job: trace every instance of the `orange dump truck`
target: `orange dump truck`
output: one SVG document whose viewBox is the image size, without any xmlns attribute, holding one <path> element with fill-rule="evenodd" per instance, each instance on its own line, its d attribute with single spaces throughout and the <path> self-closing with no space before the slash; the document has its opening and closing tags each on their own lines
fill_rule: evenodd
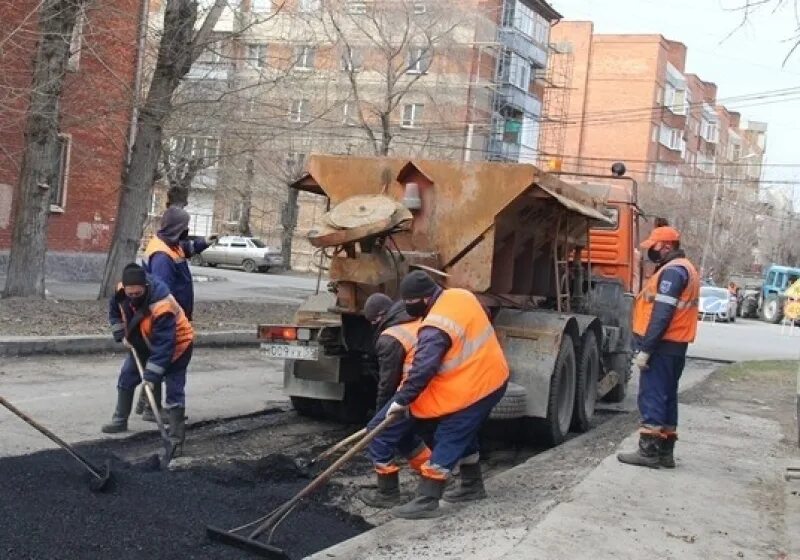
<svg viewBox="0 0 800 560">
<path fill-rule="evenodd" d="M 307 174 L 290 187 L 327 198 L 330 208 L 321 227 L 309 235 L 310 242 L 329 258 L 329 291 L 313 296 L 298 309 L 293 325 L 259 325 L 263 353 L 268 357 L 285 359 L 285 388 L 299 414 L 359 422 L 374 404 L 377 369 L 373 352 L 374 333 L 361 312 L 366 298 L 378 290 L 394 297 L 400 280 L 411 268 L 426 268 L 442 286 L 466 288 L 477 295 L 490 315 L 511 367 L 511 382 L 505 396 L 492 413 L 493 418 L 521 418 L 518 424 L 529 438 L 557 445 L 572 430 L 587 431 L 598 399 L 623 400 L 631 366 L 630 333 L 632 298 L 641 278 L 637 245 L 639 214 L 634 183 L 617 166 L 618 176 L 562 176 L 547 173 L 531 165 L 330 156 L 311 156 Z"/>
</svg>

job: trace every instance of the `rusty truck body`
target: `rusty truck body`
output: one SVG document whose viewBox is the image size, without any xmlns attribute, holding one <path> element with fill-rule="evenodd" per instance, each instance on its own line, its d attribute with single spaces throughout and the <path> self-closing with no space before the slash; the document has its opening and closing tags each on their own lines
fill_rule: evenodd
<svg viewBox="0 0 800 560">
<path fill-rule="evenodd" d="M 310 298 L 298 309 L 293 325 L 259 325 L 263 351 L 268 357 L 285 359 L 285 389 L 299 413 L 358 422 L 374 403 L 376 366 L 373 354 L 374 332 L 361 313 L 365 299 L 378 290 L 396 298 L 399 281 L 413 267 L 426 268 L 442 286 L 465 288 L 476 294 L 490 315 L 510 366 L 511 382 L 503 400 L 491 414 L 496 418 L 518 418 L 526 436 L 552 444 L 560 443 L 570 430 L 588 430 L 598 397 L 617 402 L 624 398 L 631 367 L 631 306 L 641 275 L 636 245 L 639 215 L 634 184 L 625 178 L 572 177 L 569 181 L 526 164 L 480 163 L 338 156 L 311 156 L 306 174 L 290 187 L 328 198 L 330 209 L 322 226 L 308 237 L 329 262 L 329 289 Z"/>
</svg>

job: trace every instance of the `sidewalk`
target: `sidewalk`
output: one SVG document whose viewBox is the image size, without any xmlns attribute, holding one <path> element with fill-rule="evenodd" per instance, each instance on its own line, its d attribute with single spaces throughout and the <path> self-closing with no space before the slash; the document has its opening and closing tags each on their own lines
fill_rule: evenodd
<svg viewBox="0 0 800 560">
<path fill-rule="evenodd" d="M 618 449 L 633 450 L 637 440 L 635 414 L 623 415 L 568 443 L 540 455 L 487 481 L 488 500 L 467 505 L 444 505 L 447 517 L 421 521 L 396 520 L 310 557 L 315 560 L 366 558 L 373 560 L 438 560 L 446 557 L 462 560 L 585 560 L 694 559 L 777 559 L 800 558 L 800 536 L 797 529 L 800 518 L 800 481 L 784 482 L 783 475 L 787 465 L 800 465 L 800 454 L 786 442 L 795 440 L 781 423 L 746 411 L 767 405 L 743 407 L 737 402 L 722 400 L 710 407 L 704 403 L 681 405 L 681 438 L 677 446 L 678 468 L 674 470 L 651 470 L 620 464 L 615 456 Z M 628 435 L 621 443 L 613 438 L 615 430 Z M 598 463 L 593 457 L 598 449 L 603 457 Z"/>
</svg>

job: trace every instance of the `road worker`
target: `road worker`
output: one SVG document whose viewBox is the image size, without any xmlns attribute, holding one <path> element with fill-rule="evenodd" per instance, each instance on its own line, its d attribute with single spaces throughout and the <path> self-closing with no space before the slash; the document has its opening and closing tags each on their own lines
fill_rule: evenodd
<svg viewBox="0 0 800 560">
<path fill-rule="evenodd" d="M 437 421 L 431 458 L 420 467 L 422 476 L 415 496 L 410 502 L 392 509 L 394 516 L 410 519 L 438 517 L 440 497 L 453 502 L 474 500 L 486 497 L 479 463 L 478 432 L 491 410 L 500 400 L 505 391 L 509 375 L 508 365 L 487 314 L 476 297 L 470 291 L 459 289 L 441 289 L 424 271 L 418 270 L 408 274 L 400 283 L 400 295 L 410 316 L 421 319 L 416 346 L 407 374 L 396 394 L 377 414 L 370 424 L 374 425 L 388 415 L 395 415 L 399 418 L 372 441 L 369 451 L 375 465 L 389 464 L 398 442 L 412 432 L 419 421 Z M 460 485 L 444 493 L 445 485 L 457 465 L 460 469 Z"/>
<path fill-rule="evenodd" d="M 144 369 L 143 374 L 144 380 L 154 386 L 166 381 L 166 407 L 170 422 L 169 435 L 179 452 L 185 437 L 185 393 L 186 371 L 192 355 L 193 329 L 183 310 L 169 291 L 165 283 L 150 275 L 139 265 L 132 263 L 124 269 L 121 282 L 115 295 L 109 299 L 109 319 L 114 339 L 135 350 Z M 117 433 L 126 431 L 136 388 L 142 380 L 133 355 L 128 355 L 123 363 L 118 381 L 117 405 L 110 423 L 102 427 L 103 433 Z"/>
<path fill-rule="evenodd" d="M 638 451 L 618 454 L 618 461 L 639 466 L 675 468 L 674 447 L 677 439 L 678 409 L 678 385 L 685 363 L 688 344 L 694 341 L 697 328 L 698 301 L 701 281 L 698 272 L 680 248 L 680 234 L 676 229 L 667 226 L 654 229 L 641 246 L 647 253 L 649 259 L 656 264 L 656 271 L 636 297 L 633 314 L 633 328 L 635 351 L 634 363 L 640 370 L 638 405 L 641 419 Z"/>
<path fill-rule="evenodd" d="M 377 335 L 375 349 L 378 361 L 379 375 L 375 410 L 380 411 L 387 406 L 412 362 L 421 320 L 410 317 L 405 310 L 405 305 L 402 300 L 395 303 L 383 293 L 371 294 L 365 303 L 364 316 L 373 326 Z M 400 505 L 403 500 L 399 486 L 399 468 L 394 461 L 394 453 L 382 455 L 382 461 L 374 465 L 377 477 L 377 490 L 371 490 L 361 494 L 361 499 L 370 506 L 384 508 Z M 420 473 L 424 463 L 430 459 L 431 452 L 423 440 L 413 431 L 410 431 L 396 443 L 396 451 L 407 458 L 409 466 Z M 371 429 L 385 417 L 385 412 L 369 423 L 368 428 Z"/>
<path fill-rule="evenodd" d="M 192 256 L 201 253 L 215 240 L 216 236 L 192 241 L 188 240 L 190 216 L 182 207 L 170 205 L 162 216 L 159 229 L 149 242 L 145 250 L 146 268 L 151 274 L 166 284 L 171 293 L 183 309 L 188 320 L 192 322 L 194 301 L 193 280 L 188 261 Z M 155 422 L 155 418 L 147 403 L 143 392 L 140 392 L 140 398 L 136 410 L 137 414 L 142 414 L 142 420 Z M 154 387 L 156 402 L 160 407 L 162 402 L 162 388 L 159 384 Z"/>
</svg>

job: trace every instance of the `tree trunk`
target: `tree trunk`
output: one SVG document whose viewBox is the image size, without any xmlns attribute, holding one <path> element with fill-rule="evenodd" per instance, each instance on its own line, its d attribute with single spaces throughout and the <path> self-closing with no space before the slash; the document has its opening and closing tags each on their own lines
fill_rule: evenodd
<svg viewBox="0 0 800 560">
<path fill-rule="evenodd" d="M 58 130 L 59 126 L 59 103 L 70 53 L 70 40 L 84 0 L 45 0 L 39 10 L 39 31 L 41 35 L 34 61 L 30 103 L 25 132 L 25 148 L 14 204 L 14 224 L 6 284 L 3 297 L 45 297 L 45 264 L 47 233 L 51 189 L 57 189 L 60 163 Z"/>
<path fill-rule="evenodd" d="M 238 228 L 239 230 L 239 234 L 246 237 L 252 236 L 251 225 L 250 225 L 252 205 L 252 193 L 250 184 L 248 184 L 242 200 L 240 219 Z"/>
<path fill-rule="evenodd" d="M 125 266 L 135 259 L 147 217 L 147 212 L 157 174 L 162 141 L 163 125 L 172 110 L 172 97 L 180 82 L 205 46 L 205 42 L 219 19 L 227 0 L 216 0 L 198 33 L 194 36 L 194 26 L 197 19 L 197 4 L 195 0 L 167 0 L 165 11 L 163 33 L 159 46 L 156 66 L 145 102 L 138 116 L 135 140 L 128 165 L 123 173 L 116 226 L 103 277 L 99 297 L 104 298 L 112 294 Z"/>
<path fill-rule="evenodd" d="M 282 237 L 282 249 L 283 265 L 286 270 L 290 270 L 292 265 L 291 259 L 292 257 L 292 246 L 294 234 L 297 225 L 298 209 L 298 197 L 299 191 L 290 187 L 288 190 L 287 202 L 284 206 L 282 214 L 282 224 L 283 228 Z"/>
</svg>

